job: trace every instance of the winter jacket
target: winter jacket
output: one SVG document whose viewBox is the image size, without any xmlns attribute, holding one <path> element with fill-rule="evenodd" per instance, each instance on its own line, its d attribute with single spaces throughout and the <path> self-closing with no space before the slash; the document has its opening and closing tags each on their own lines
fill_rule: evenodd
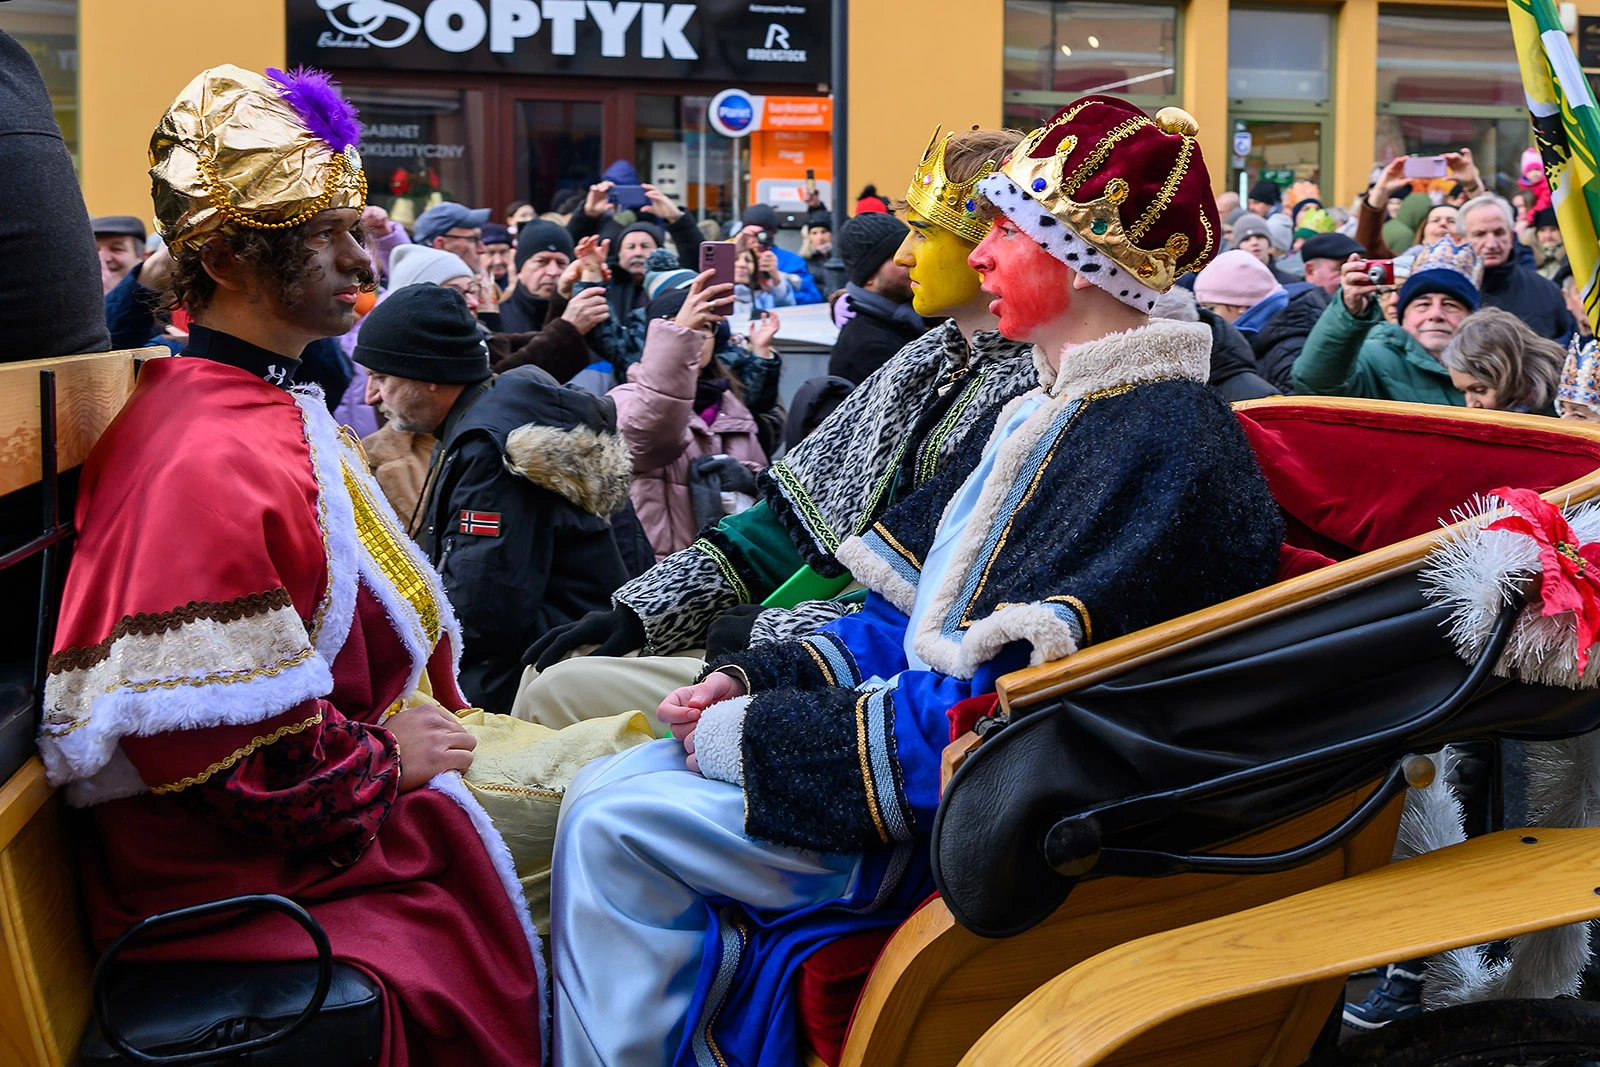
<svg viewBox="0 0 1600 1067">
<path fill-rule="evenodd" d="M 1340 294 L 1336 293 L 1310 334 L 1293 365 L 1292 378 L 1296 393 L 1311 395 L 1338 395 L 1411 402 L 1465 406 L 1465 396 L 1453 387 L 1448 372 L 1414 338 L 1397 325 L 1383 321 L 1377 301 L 1371 301 L 1362 317 L 1351 316 Z"/>
<path fill-rule="evenodd" d="M 391 424 L 378 429 L 361 440 L 371 471 L 392 508 L 414 537 L 420 523 L 419 504 L 424 490 L 435 439 L 432 435 L 400 431 Z"/>
<path fill-rule="evenodd" d="M 699 263 L 699 247 L 704 238 L 693 216 L 685 212 L 672 222 L 664 224 L 652 214 L 640 214 L 633 220 L 650 222 L 659 230 L 664 230 L 683 266 L 692 269 Z M 617 274 L 616 256 L 620 250 L 616 238 L 625 227 L 613 215 L 589 216 L 579 207 L 568 220 L 567 228 L 575 244 L 585 236 L 595 236 L 612 241 L 612 271 Z"/>
<path fill-rule="evenodd" d="M 616 429 L 614 407 L 603 398 L 557 384 L 549 374 L 529 365 L 465 388 L 441 427 L 422 539 L 460 621 L 463 634 L 460 668 L 462 690 L 474 704 L 491 711 L 509 711 L 523 670 L 522 651 L 548 630 L 609 606 L 611 593 L 631 576 L 621 544 L 627 533 L 629 463 L 627 449 Z"/>
<path fill-rule="evenodd" d="M 1250 338 L 1257 372 L 1279 392 L 1293 393 L 1293 366 L 1308 337 L 1329 304 L 1329 297 L 1321 287 L 1311 286 L 1291 296 L 1287 305 L 1271 318 Z"/>
<path fill-rule="evenodd" d="M 1208 326 L 1212 333 L 1211 364 L 1208 385 L 1223 399 L 1229 402 L 1259 398 L 1276 394 L 1281 391 L 1259 376 L 1249 342 L 1246 337 L 1220 316 L 1207 309 L 1197 308 L 1198 320 Z"/>
<path fill-rule="evenodd" d="M 103 290 L 96 245 L 71 157 L 56 120 L 49 91 L 29 51 L 7 34 L 0 32 L 0 137 L 6 168 L 5 208 L 0 213 L 0 246 L 6 250 L 0 269 L 6 279 L 0 286 L 0 321 L 4 338 L 0 360 L 10 362 L 105 350 L 113 346 L 102 313 Z M 150 333 L 136 339 L 142 345 Z"/>
<path fill-rule="evenodd" d="M 631 498 L 658 559 L 692 544 L 698 529 L 691 498 L 691 463 L 697 456 L 731 455 L 754 473 L 768 464 L 757 438 L 757 423 L 747 407 L 731 392 L 724 392 L 713 423 L 708 425 L 693 408 L 704 335 L 665 319 L 650 322 L 643 358 L 630 372 L 630 380 L 607 394 L 616 404 L 618 424 L 632 459 Z"/>
<path fill-rule="evenodd" d="M 822 303 L 824 299 L 809 268 L 807 261 L 796 253 L 782 248 L 772 247 L 779 271 L 785 275 L 793 291 L 793 304 L 800 305 Z"/>
<path fill-rule="evenodd" d="M 548 305 L 545 317 L 525 330 L 512 328 L 522 326 L 526 320 L 519 315 L 506 315 L 506 305 L 502 305 L 501 326 L 507 331 L 491 333 L 487 339 L 493 371 L 502 373 L 524 365 L 536 366 L 550 374 L 559 383 L 565 383 L 587 366 L 593 359 L 584 335 L 570 322 L 562 318 L 568 302 L 557 295 L 539 303 Z"/>
<path fill-rule="evenodd" d="M 859 384 L 911 342 L 926 332 L 926 326 L 917 326 L 924 320 L 912 314 L 893 314 L 901 306 L 910 311 L 910 305 L 894 305 L 888 300 L 874 293 L 857 291 L 859 287 L 851 284 L 849 300 L 852 316 L 841 328 L 830 355 L 827 374 Z"/>
<path fill-rule="evenodd" d="M 1536 272 L 1512 261 L 1485 268 L 1480 286 L 1483 305 L 1500 308 L 1516 316 L 1541 336 L 1564 344 L 1578 327 L 1557 285 Z"/>
</svg>

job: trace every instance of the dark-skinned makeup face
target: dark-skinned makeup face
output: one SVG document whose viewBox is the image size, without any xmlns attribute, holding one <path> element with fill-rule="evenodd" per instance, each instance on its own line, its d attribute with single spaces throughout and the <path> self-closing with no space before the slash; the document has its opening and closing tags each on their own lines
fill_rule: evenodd
<svg viewBox="0 0 1600 1067">
<path fill-rule="evenodd" d="M 371 262 L 362 240 L 359 211 L 355 209 L 331 209 L 322 212 L 305 224 L 303 242 L 311 257 L 300 281 L 301 297 L 291 305 L 277 301 L 279 317 L 306 332 L 325 337 L 345 334 L 356 322 L 356 302 L 360 289 L 373 283 Z"/>
<path fill-rule="evenodd" d="M 968 264 L 982 276 L 981 290 L 995 297 L 988 310 L 999 319 L 999 333 L 1012 340 L 1033 342 L 1040 328 L 1060 319 L 1070 307 L 1072 271 L 1064 263 L 1052 256 L 1005 215 L 997 215 L 990 232 L 969 256 Z"/>
</svg>

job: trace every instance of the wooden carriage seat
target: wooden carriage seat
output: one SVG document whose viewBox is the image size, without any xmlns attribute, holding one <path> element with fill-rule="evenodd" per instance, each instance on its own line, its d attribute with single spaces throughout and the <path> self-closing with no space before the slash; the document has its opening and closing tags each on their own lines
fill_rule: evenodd
<svg viewBox="0 0 1600 1067">
<path fill-rule="evenodd" d="M 1285 397 L 1246 402 L 1234 407 L 1286 521 L 1278 581 L 1292 594 L 1270 612 L 1275 615 L 1417 567 L 1438 531 L 1477 497 L 1504 485 L 1541 490 L 1592 482 L 1580 496 L 1600 494 L 1600 426 L 1527 415 L 1356 399 Z M 956 926 L 946 909 L 934 898 L 898 930 L 878 930 L 847 937 L 818 950 L 802 967 L 798 995 L 800 1033 L 809 1041 L 815 1063 L 951 1065 L 982 1031 L 954 1020 L 958 1017 L 975 1020 L 1005 999 L 991 994 L 985 1010 L 971 1012 L 952 991 L 948 974 L 972 973 L 979 958 L 1000 974 L 1011 968 L 1006 988 L 1024 988 L 1035 962 L 1059 948 L 1056 919 L 1012 941 L 1019 943 L 1012 957 Z M 1194 615 L 1186 637 L 1176 621 L 1171 636 L 1142 631 L 1059 662 L 1008 674 L 999 687 L 1010 707 L 1045 700 L 1062 688 L 1102 680 L 1138 662 L 1267 617 L 1249 609 L 1227 616 L 1220 608 Z M 1124 878 L 1082 885 L 1058 914 L 1080 909 L 1085 893 L 1140 896 L 1159 890 Z M 905 1029 L 904 1041 L 853 1034 L 867 1005 L 873 1005 L 871 1028 Z M 882 989 L 875 998 L 873 988 L 888 981 L 918 986 L 922 1000 Z M 886 1002 L 898 1013 L 927 1014 L 920 1022 L 877 1014 Z M 895 974 L 891 980 L 881 973 L 886 946 Z M 1253 890 L 1275 894 L 1258 879 L 1244 879 Z M 1386 863 L 1388 845 L 1374 846 Z"/>
<path fill-rule="evenodd" d="M 20 1067 L 63 1067 L 73 1061 L 89 1016 L 90 953 L 79 912 L 75 859 L 62 802 L 46 782 L 42 765 L 34 755 L 0 784 L 0 1063 Z M 86 354 L 0 365 L 0 496 L 23 493 L 41 482 L 42 428 L 39 372 L 49 369 L 55 376 L 57 469 L 63 473 L 80 465 L 133 390 L 137 360 L 169 355 L 165 348 Z M 31 678 L 20 688 L 25 701 L 13 726 L 23 730 L 24 744 L 32 749 L 34 713 Z M 25 517 L 32 526 L 29 537 L 39 534 L 39 512 L 30 507 Z M 34 597 L 8 607 L 33 615 Z M 7 659 L 25 659 L 31 650 L 6 650 Z M 4 708 L 0 717 L 11 722 L 18 708 Z"/>
</svg>

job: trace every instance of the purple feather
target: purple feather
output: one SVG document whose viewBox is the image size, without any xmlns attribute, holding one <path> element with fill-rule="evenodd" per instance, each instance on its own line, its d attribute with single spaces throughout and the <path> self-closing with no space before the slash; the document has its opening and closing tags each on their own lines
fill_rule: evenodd
<svg viewBox="0 0 1600 1067">
<path fill-rule="evenodd" d="M 325 72 L 302 66 L 285 73 L 279 68 L 268 68 L 266 75 L 281 86 L 281 95 L 299 114 L 309 131 L 329 144 L 337 153 L 360 142 L 362 131 L 356 108 L 338 94 L 334 83 Z"/>
</svg>

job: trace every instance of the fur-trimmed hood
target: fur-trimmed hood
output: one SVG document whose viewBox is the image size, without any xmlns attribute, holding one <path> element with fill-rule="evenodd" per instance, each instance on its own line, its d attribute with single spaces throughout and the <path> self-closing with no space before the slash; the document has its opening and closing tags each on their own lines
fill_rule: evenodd
<svg viewBox="0 0 1600 1067">
<path fill-rule="evenodd" d="M 632 471 L 631 457 L 621 434 L 598 432 L 584 425 L 565 430 L 528 422 L 508 434 L 504 449 L 507 470 L 559 495 L 580 509 L 608 519 L 627 503 Z"/>
<path fill-rule="evenodd" d="M 533 366 L 523 366 L 495 377 L 475 394 L 470 388 L 440 433 L 447 451 L 466 434 L 477 432 L 489 435 L 501 450 L 507 470 L 558 495 L 579 509 L 609 520 L 627 503 L 632 467 L 627 447 L 617 428 L 615 407 L 609 399 L 557 383 L 550 375 Z"/>
</svg>

